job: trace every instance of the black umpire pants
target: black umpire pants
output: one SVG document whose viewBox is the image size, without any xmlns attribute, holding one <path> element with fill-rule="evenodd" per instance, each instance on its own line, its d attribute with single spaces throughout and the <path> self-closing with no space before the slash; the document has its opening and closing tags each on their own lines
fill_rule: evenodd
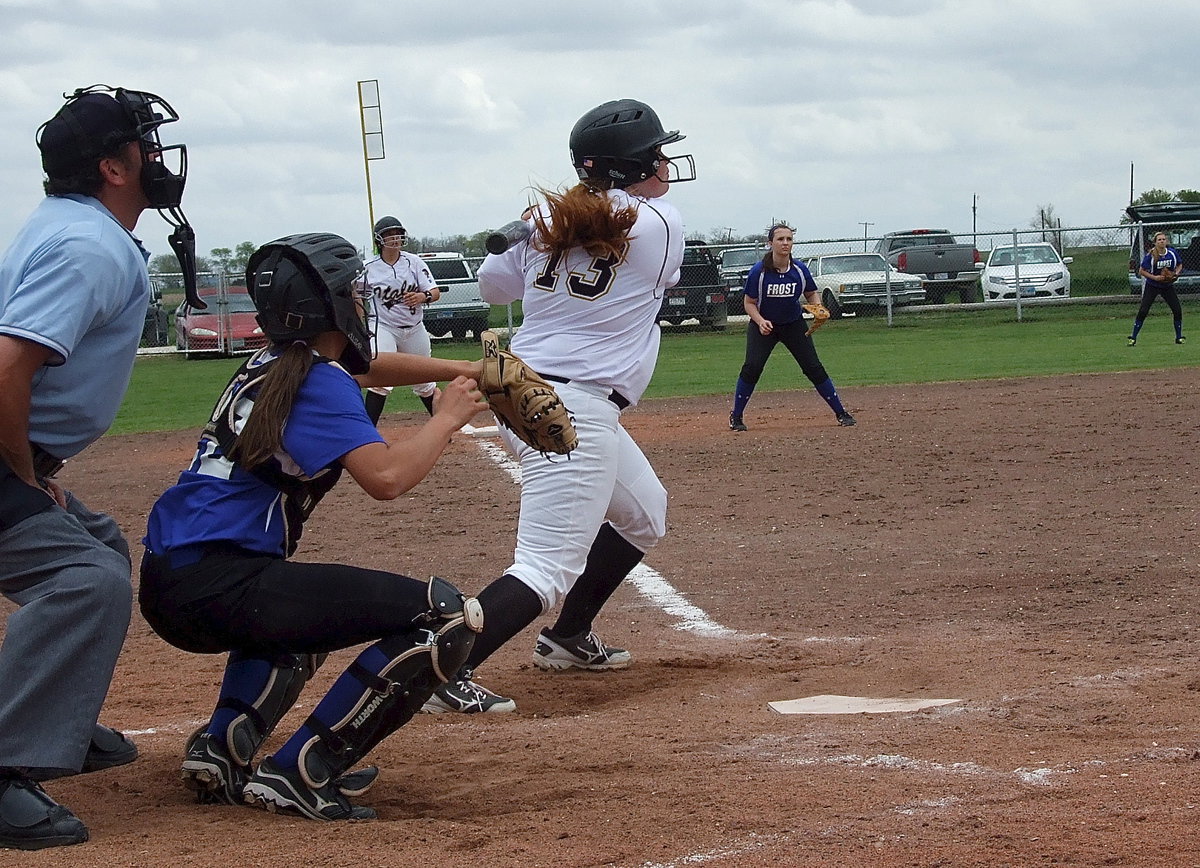
<svg viewBox="0 0 1200 868">
<path fill-rule="evenodd" d="M 808 327 L 804 318 L 788 323 L 774 323 L 772 333 L 764 336 L 753 320 L 748 325 L 745 361 L 741 369 L 740 379 L 751 387 L 756 385 L 770 356 L 777 344 L 782 343 L 796 360 L 805 376 L 816 386 L 826 381 L 829 377 L 818 357 L 811 336 L 804 335 Z"/>
</svg>

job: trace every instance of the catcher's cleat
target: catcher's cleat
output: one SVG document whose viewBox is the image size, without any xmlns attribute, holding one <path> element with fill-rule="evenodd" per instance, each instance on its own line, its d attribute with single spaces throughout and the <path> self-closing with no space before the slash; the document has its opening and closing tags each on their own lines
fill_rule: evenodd
<svg viewBox="0 0 1200 868">
<path fill-rule="evenodd" d="M 88 773 L 126 764 L 135 760 L 138 756 L 138 749 L 132 741 L 120 731 L 97 723 L 80 773 Z"/>
<path fill-rule="evenodd" d="M 1186 339 L 1184 336 L 1180 336 L 1175 339 L 1175 344 L 1180 345 L 1184 344 Z"/>
<path fill-rule="evenodd" d="M 0 777 L 0 849 L 36 850 L 86 842 L 90 836 L 86 827 L 68 808 L 57 803 L 33 780 L 25 776 L 6 771 L 4 777 Z"/>
<path fill-rule="evenodd" d="M 516 710 L 515 700 L 498 695 L 472 680 L 472 671 L 464 670 L 460 678 L 448 682 L 439 686 L 421 708 L 420 712 L 436 714 L 457 712 L 466 714 L 510 712 Z"/>
<path fill-rule="evenodd" d="M 741 416 L 731 413 L 729 420 L 729 426 L 732 431 L 746 431 L 748 430 Z"/>
<path fill-rule="evenodd" d="M 593 671 L 621 669 L 628 667 L 632 659 L 631 654 L 625 649 L 606 646 L 594 632 L 581 633 L 577 636 L 566 638 L 557 637 L 549 628 L 543 628 L 540 632 L 533 656 L 533 661 L 539 668 L 549 671 L 561 671 L 573 668 Z"/>
<path fill-rule="evenodd" d="M 1131 336 L 1127 338 L 1127 345 L 1131 347 L 1136 345 L 1137 340 L 1135 336 Z"/>
<path fill-rule="evenodd" d="M 196 800 L 202 804 L 220 804 L 243 805 L 243 789 L 249 778 L 249 771 L 235 761 L 221 739 L 201 728 L 188 741 L 180 774 L 184 786 L 196 793 Z"/>
<path fill-rule="evenodd" d="M 848 412 L 844 412 L 837 415 L 837 425 L 844 427 L 850 427 L 856 425 L 856 421 L 852 415 Z"/>
<path fill-rule="evenodd" d="M 286 770 L 276 765 L 271 757 L 263 760 L 246 785 L 244 791 L 244 799 L 247 804 L 261 807 L 273 814 L 282 811 L 321 821 L 374 819 L 378 816 L 372 808 L 351 804 L 333 782 L 318 788 L 311 788 L 305 782 L 299 770 Z"/>
</svg>

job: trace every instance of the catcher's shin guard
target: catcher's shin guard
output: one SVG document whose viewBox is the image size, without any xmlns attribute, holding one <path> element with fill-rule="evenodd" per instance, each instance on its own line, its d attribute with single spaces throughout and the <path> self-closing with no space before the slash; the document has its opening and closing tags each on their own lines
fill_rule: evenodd
<svg viewBox="0 0 1200 868">
<path fill-rule="evenodd" d="M 287 654 L 276 658 L 258 697 L 251 703 L 228 697 L 219 700 L 218 708 L 229 708 L 239 712 L 226 729 L 226 745 L 232 759 L 243 767 L 249 766 L 254 755 L 282 718 L 293 706 L 304 686 L 324 661 L 327 655 Z"/>
<path fill-rule="evenodd" d="M 416 618 L 412 630 L 382 640 L 371 649 L 382 653 L 387 662 L 376 672 L 361 665 L 363 654 L 341 676 L 356 681 L 363 689 L 348 706 L 332 712 L 339 717 L 331 723 L 321 719 L 322 707 L 318 707 L 304 724 L 315 735 L 300 747 L 297 765 L 306 784 L 317 790 L 341 775 L 381 741 L 409 721 L 433 693 L 435 688 L 455 676 L 470 652 L 476 634 L 482 630 L 484 612 L 476 599 L 466 598 L 449 582 L 434 576 L 428 587 L 429 610 Z"/>
</svg>

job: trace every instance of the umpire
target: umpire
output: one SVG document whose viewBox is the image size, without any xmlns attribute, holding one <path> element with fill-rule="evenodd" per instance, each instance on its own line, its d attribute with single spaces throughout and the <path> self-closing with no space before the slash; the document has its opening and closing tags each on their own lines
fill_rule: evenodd
<svg viewBox="0 0 1200 868">
<path fill-rule="evenodd" d="M 121 733 L 97 723 L 132 612 L 130 551 L 114 519 L 91 510 L 53 480 L 64 461 L 81 452 L 110 427 L 127 387 L 150 299 L 147 251 L 131 233 L 146 208 L 164 209 L 191 235 L 179 208 L 186 171 L 186 148 L 160 144 L 158 126 L 179 119 L 169 104 L 153 94 L 98 85 L 78 90 L 38 132 L 47 195 L 17 234 L 0 263 L 0 593 L 19 607 L 8 619 L 0 651 L 0 848 L 37 849 L 86 842 L 87 826 L 43 790 L 39 781 L 121 765 L 137 758 L 137 748 Z"/>
</svg>

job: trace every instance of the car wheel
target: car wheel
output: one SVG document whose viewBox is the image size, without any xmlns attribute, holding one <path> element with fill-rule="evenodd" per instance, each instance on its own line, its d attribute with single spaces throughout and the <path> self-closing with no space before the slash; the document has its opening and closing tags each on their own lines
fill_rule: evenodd
<svg viewBox="0 0 1200 868">
<path fill-rule="evenodd" d="M 980 285 L 976 282 L 960 285 L 959 293 L 962 303 L 974 303 L 982 301 Z"/>
<path fill-rule="evenodd" d="M 822 303 L 830 313 L 830 317 L 834 319 L 840 319 L 843 314 L 843 307 L 835 295 L 829 288 L 823 291 L 822 299 Z"/>
</svg>

